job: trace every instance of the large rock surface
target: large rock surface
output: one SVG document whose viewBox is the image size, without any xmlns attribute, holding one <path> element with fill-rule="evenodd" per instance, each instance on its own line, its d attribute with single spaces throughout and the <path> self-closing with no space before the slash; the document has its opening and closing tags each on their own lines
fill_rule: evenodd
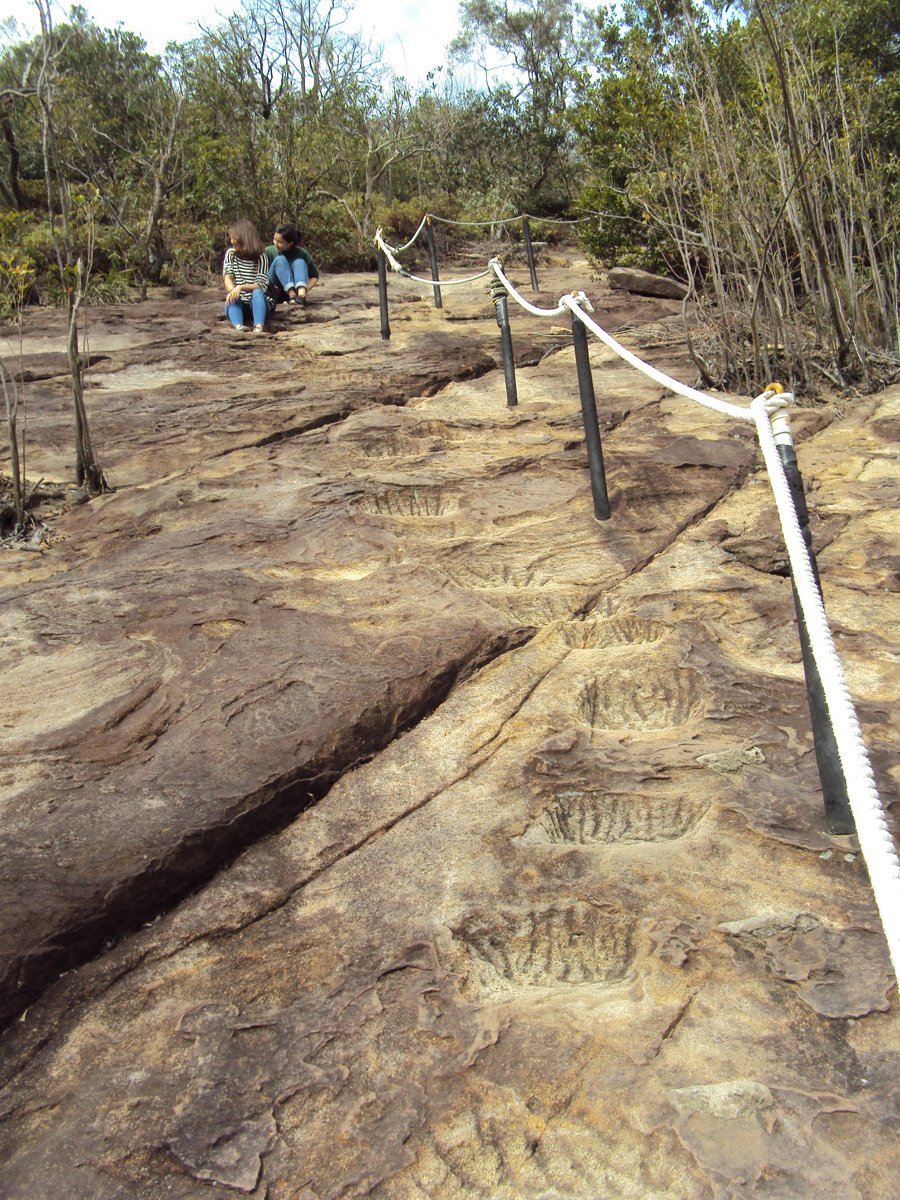
<svg viewBox="0 0 900 1200">
<path fill-rule="evenodd" d="M 630 292 L 640 295 L 660 297 L 671 299 L 683 299 L 688 293 L 689 289 L 685 284 L 670 278 L 632 267 L 612 267 L 607 274 L 607 283 L 611 289 Z"/>
<path fill-rule="evenodd" d="M 506 409 L 492 313 L 482 298 L 447 292 L 442 313 L 399 287 L 391 343 L 381 343 L 373 285 L 341 277 L 316 296 L 308 321 L 241 343 L 207 322 L 212 298 L 196 295 L 102 315 L 92 329 L 95 436 L 120 490 L 62 517 L 52 550 L 4 557 L 2 953 L 6 978 L 0 1137 L 0 1193 L 25 1198 L 205 1197 L 233 1193 L 278 1200 L 364 1195 L 395 1198 L 892 1196 L 898 1172 L 894 1095 L 899 1045 L 892 976 L 856 843 L 825 832 L 782 545 L 751 429 L 669 397 L 598 347 L 592 350 L 613 510 L 610 523 L 593 521 L 569 332 L 512 312 L 519 358 L 519 409 Z M 892 595 L 899 389 L 835 415 L 822 408 L 797 417 L 828 604 L 886 800 L 897 797 L 887 753 L 897 725 Z M 22 374 L 46 389 L 37 419 L 42 474 L 65 462 L 64 389 L 54 376 L 52 316 L 29 328 Z M 630 344 L 665 370 L 687 372 L 664 301 L 627 302 L 588 284 L 602 323 L 647 322 Z M 542 273 L 547 300 L 585 281 Z"/>
</svg>

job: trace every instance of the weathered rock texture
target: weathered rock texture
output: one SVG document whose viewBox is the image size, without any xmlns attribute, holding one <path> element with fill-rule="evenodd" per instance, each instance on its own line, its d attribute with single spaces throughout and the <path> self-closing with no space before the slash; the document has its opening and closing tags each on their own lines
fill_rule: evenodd
<svg viewBox="0 0 900 1200">
<path fill-rule="evenodd" d="M 607 281 L 611 289 L 630 292 L 640 295 L 661 297 L 669 299 L 682 299 L 687 295 L 689 290 L 685 284 L 675 280 L 636 268 L 628 267 L 614 267 L 607 272 Z"/>
<path fill-rule="evenodd" d="M 852 841 L 825 834 L 781 541 L 751 430 L 670 398 L 596 347 L 592 353 L 614 513 L 610 523 L 594 522 L 567 330 L 512 316 L 521 369 L 518 410 L 505 409 L 492 312 L 456 293 L 439 315 L 418 299 L 400 307 L 391 344 L 380 343 L 373 290 L 340 279 L 309 322 L 245 345 L 178 314 L 122 310 L 125 329 L 178 325 L 158 389 L 148 353 L 116 349 L 93 370 L 111 396 L 105 418 L 121 489 L 58 522 L 66 541 L 6 567 L 2 905 L 7 1017 L 44 992 L 3 1036 L 0 1192 L 12 1198 L 204 1197 L 231 1193 L 278 1200 L 349 1196 L 462 1198 L 889 1197 L 896 1187 L 897 999 L 865 873 Z M 831 418 L 824 409 L 797 418 L 827 601 L 887 801 L 897 796 L 886 753 L 895 729 L 892 584 L 898 390 Z M 687 370 L 664 312 L 649 302 L 634 348 L 674 374 Z M 62 407 L 47 406 L 48 456 L 64 457 Z M 246 366 L 246 392 L 227 390 L 236 355 Z M 143 370 L 139 404 L 116 386 Z M 190 361 L 206 381 L 176 379 Z"/>
</svg>

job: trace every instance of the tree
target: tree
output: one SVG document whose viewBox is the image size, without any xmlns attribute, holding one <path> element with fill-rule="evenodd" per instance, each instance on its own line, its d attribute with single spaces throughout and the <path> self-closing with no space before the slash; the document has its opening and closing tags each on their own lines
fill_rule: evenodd
<svg viewBox="0 0 900 1200">
<path fill-rule="evenodd" d="M 460 7 L 460 33 L 450 48 L 454 59 L 477 62 L 484 72 L 486 89 L 492 100 L 514 117 L 516 154 L 506 166 L 507 177 L 517 204 L 528 208 L 565 208 L 572 198 L 573 169 L 569 105 L 592 51 L 591 23 L 575 0 L 521 0 L 513 4 L 505 0 L 464 0 Z M 502 66 L 491 67 L 489 53 L 493 49 L 506 59 Z"/>
<path fill-rule="evenodd" d="M 60 279 L 66 303 L 67 353 L 71 377 L 75 430 L 76 480 L 98 493 L 107 490 L 107 483 L 93 450 L 84 398 L 82 363 L 79 351 L 79 313 L 85 298 L 90 275 L 91 257 L 76 253 L 73 229 L 73 208 L 69 186 L 60 151 L 56 114 L 60 56 L 64 48 L 54 29 L 49 0 L 35 0 L 41 23 L 41 33 L 36 45 L 35 92 L 39 108 L 47 193 L 47 207 L 53 233 Z"/>
<path fill-rule="evenodd" d="M 842 386 L 876 387 L 898 370 L 897 277 L 892 250 L 898 231 L 896 156 L 870 132 L 870 115 L 878 110 L 887 77 L 871 68 L 872 56 L 864 47 L 844 53 L 854 0 L 780 0 L 776 20 L 767 0 L 720 12 L 682 0 L 667 6 L 629 4 L 622 27 L 606 32 L 604 74 L 587 94 L 578 116 L 581 145 L 596 177 L 586 199 L 605 195 L 618 202 L 621 214 L 640 221 L 593 234 L 613 254 L 641 242 L 696 286 L 700 328 L 693 341 L 694 358 L 706 383 L 750 390 L 771 378 L 783 378 L 802 391 L 820 374 Z"/>
</svg>

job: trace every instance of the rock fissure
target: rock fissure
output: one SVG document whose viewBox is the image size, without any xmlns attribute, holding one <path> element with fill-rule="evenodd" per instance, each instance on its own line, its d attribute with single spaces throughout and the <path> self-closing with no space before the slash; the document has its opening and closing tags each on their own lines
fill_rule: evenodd
<svg viewBox="0 0 900 1200">
<path fill-rule="evenodd" d="M 346 420 L 351 409 L 347 408 L 333 413 L 322 414 L 304 423 L 281 430 L 251 442 L 222 451 L 219 457 L 224 457 L 233 454 L 275 445 Z"/>
<path fill-rule="evenodd" d="M 467 657 L 455 661 L 426 682 L 421 693 L 379 713 L 375 724 L 369 729 L 365 713 L 346 735 L 345 747 L 285 780 L 273 782 L 261 796 L 240 801 L 217 828 L 206 827 L 193 836 L 183 838 L 163 859 L 149 861 L 141 871 L 121 881 L 97 898 L 97 908 L 89 920 L 56 932 L 52 946 L 37 952 L 20 970 L 16 991 L 22 1000 L 15 1010 L 5 1012 L 6 1021 L 14 1019 L 24 1004 L 30 1004 L 57 974 L 81 965 L 114 942 L 162 916 L 233 863 L 247 848 L 277 832 L 304 810 L 321 801 L 343 775 L 358 768 L 436 710 L 458 682 L 523 642 L 531 634 L 514 634 L 478 647 Z M 110 730 L 140 707 L 140 696 L 129 710 L 110 723 Z M 229 714 L 232 719 L 247 706 Z"/>
<path fill-rule="evenodd" d="M 10 1200 L 205 1197 L 215 1187 L 317 1198 L 355 1193 L 377 1200 L 692 1195 L 764 1188 L 878 1200 L 900 1167 L 888 1125 L 897 1031 L 889 974 L 861 868 L 829 854 L 784 581 L 750 566 L 772 562 L 769 489 L 749 479 L 750 445 L 592 349 L 603 383 L 614 519 L 593 522 L 571 354 L 545 354 L 550 338 L 517 316 L 518 355 L 543 354 L 540 367 L 519 369 L 520 412 L 507 413 L 490 321 L 451 328 L 423 300 L 404 304 L 390 346 L 377 343 L 377 315 L 350 279 L 322 288 L 306 320 L 233 350 L 224 326 L 174 352 L 147 349 L 184 314 L 140 308 L 97 318 L 91 338 L 127 368 L 97 377 L 108 400 L 98 416 L 123 490 L 60 519 L 65 539 L 46 554 L 4 558 L 0 676 L 9 744 L 0 748 L 0 931 L 27 975 L 61 933 L 134 900 L 152 917 L 172 879 L 165 914 L 102 948 L 55 981 L 1 1037 L 0 1189 Z M 816 482 L 831 545 L 819 561 L 879 771 L 887 764 L 896 690 L 884 582 L 892 552 L 884 439 L 898 401 L 887 394 L 807 438 L 820 416 L 797 414 L 805 477 Z M 60 388 L 37 410 L 42 475 L 65 454 Z M 674 375 L 691 369 L 666 328 L 642 327 L 639 343 Z M 602 324 L 668 319 L 681 304 L 617 299 Z M 225 369 L 264 394 L 236 401 L 206 360 L 222 336 Z M 482 301 L 448 294 L 450 310 L 469 314 Z M 367 319 L 349 325 L 325 319 L 356 306 Z"/>
</svg>

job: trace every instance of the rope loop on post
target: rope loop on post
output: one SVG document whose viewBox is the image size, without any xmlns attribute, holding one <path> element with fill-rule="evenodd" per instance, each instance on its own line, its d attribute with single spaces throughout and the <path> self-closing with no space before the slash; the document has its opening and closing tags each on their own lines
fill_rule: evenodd
<svg viewBox="0 0 900 1200">
<path fill-rule="evenodd" d="M 555 309 L 547 309 L 532 305 L 520 294 L 506 276 L 503 270 L 502 263 L 499 258 L 495 257 L 489 261 L 489 268 L 496 276 L 509 295 L 526 311 L 538 316 L 556 316 L 562 314 L 567 307 L 561 302 Z"/>
<path fill-rule="evenodd" d="M 396 258 L 391 248 L 383 239 L 381 235 L 381 227 L 376 230 L 374 241 L 375 246 L 383 251 L 388 262 L 394 272 L 404 278 L 433 287 L 436 283 L 441 287 L 469 284 L 485 277 L 491 273 L 489 268 L 463 278 L 435 280 L 431 278 L 420 277 L 407 271 Z"/>
</svg>

